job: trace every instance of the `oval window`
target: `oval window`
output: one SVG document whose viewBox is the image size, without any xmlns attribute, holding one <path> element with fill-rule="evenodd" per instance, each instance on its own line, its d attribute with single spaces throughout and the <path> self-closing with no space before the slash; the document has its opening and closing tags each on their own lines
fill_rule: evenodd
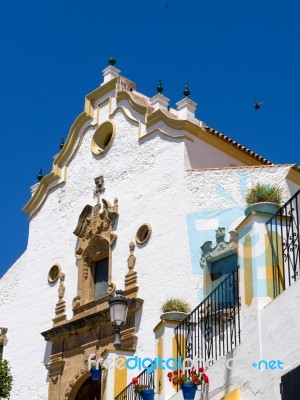
<svg viewBox="0 0 300 400">
<path fill-rule="evenodd" d="M 94 155 L 98 155 L 108 150 L 111 146 L 115 136 L 115 128 L 114 124 L 110 121 L 106 121 L 98 127 L 93 136 L 92 141 L 91 150 Z"/>
</svg>

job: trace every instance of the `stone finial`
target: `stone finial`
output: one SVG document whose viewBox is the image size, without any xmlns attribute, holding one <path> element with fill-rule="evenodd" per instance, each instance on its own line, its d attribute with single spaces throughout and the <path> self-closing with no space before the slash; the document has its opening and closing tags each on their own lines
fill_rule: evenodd
<svg viewBox="0 0 300 400">
<path fill-rule="evenodd" d="M 127 260 L 128 267 L 128 271 L 125 277 L 125 290 L 124 295 L 129 298 L 132 298 L 137 297 L 138 288 L 137 283 L 137 273 L 134 269 L 136 261 L 136 257 L 134 253 L 135 247 L 135 243 L 136 242 L 132 241 L 129 244 L 129 249 L 130 253 Z"/>
<path fill-rule="evenodd" d="M 161 80 L 159 80 L 158 84 L 157 89 L 156 89 L 159 94 L 161 94 L 163 91 L 163 87 L 161 83 Z"/>
<path fill-rule="evenodd" d="M 135 244 L 132 240 L 129 245 L 130 254 L 129 255 L 128 260 L 127 258 L 128 268 L 129 270 L 133 270 L 135 265 L 136 260 L 136 256 L 134 255 L 135 245 Z"/>
<path fill-rule="evenodd" d="M 41 168 L 37 177 L 37 180 L 40 182 L 43 177 L 43 173 Z"/>
<path fill-rule="evenodd" d="M 55 316 L 53 320 L 54 324 L 54 326 L 65 320 L 66 320 L 66 316 L 65 311 L 66 313 L 66 303 L 64 299 L 65 289 L 65 283 L 64 285 L 65 278 L 65 274 L 62 270 L 59 275 L 60 283 L 60 284 L 58 288 L 58 301 L 55 308 Z"/>
<path fill-rule="evenodd" d="M 60 279 L 60 284 L 58 288 L 58 294 L 59 300 L 62 300 L 64 298 L 65 290 L 64 279 L 65 281 L 65 276 L 64 272 L 61 272 L 59 277 Z"/>
<path fill-rule="evenodd" d="M 109 65 L 114 66 L 116 63 L 116 59 L 112 57 L 110 59 L 109 57 L 108 63 Z"/>
<path fill-rule="evenodd" d="M 188 87 L 188 83 L 185 84 L 185 90 L 184 88 L 183 94 L 186 98 L 187 97 L 190 95 L 190 91 Z"/>
</svg>

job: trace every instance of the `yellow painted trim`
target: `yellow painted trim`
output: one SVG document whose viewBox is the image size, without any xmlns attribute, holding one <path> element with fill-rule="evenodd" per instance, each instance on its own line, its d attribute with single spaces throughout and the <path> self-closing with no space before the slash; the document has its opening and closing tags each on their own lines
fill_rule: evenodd
<svg viewBox="0 0 300 400">
<path fill-rule="evenodd" d="M 114 90 L 116 91 L 117 89 L 117 81 L 118 81 L 117 77 L 112 79 L 102 86 L 101 86 L 86 96 L 85 101 L 84 109 L 85 113 L 91 117 L 93 117 L 94 109 L 94 105 L 95 101 L 102 97 L 106 94 Z"/>
<path fill-rule="evenodd" d="M 286 177 L 288 179 L 294 183 L 298 185 L 300 185 L 300 170 L 298 170 L 294 165 L 289 171 Z"/>
<path fill-rule="evenodd" d="M 108 107 L 108 115 L 112 114 L 111 113 L 111 97 L 107 98 L 106 98 L 101 102 L 97 104 L 97 108 L 93 111 L 95 111 L 95 117 L 97 121 L 97 122 L 101 120 L 101 114 L 102 112 L 101 108 L 103 108 L 106 104 Z"/>
<path fill-rule="evenodd" d="M 162 368 L 158 368 L 157 375 L 157 382 L 156 386 L 158 389 L 158 393 L 159 395 L 162 391 L 163 387 L 163 371 L 165 372 Z M 163 358 L 163 341 L 162 337 L 158 339 L 157 344 L 157 354 L 159 358 L 160 356 L 162 360 Z"/>
<path fill-rule="evenodd" d="M 49 190 L 53 190 L 54 186 L 49 189 L 49 186 L 57 180 L 62 179 L 55 187 L 62 184 L 66 181 L 67 176 L 62 176 L 62 172 L 63 164 L 72 152 L 78 136 L 79 131 L 86 122 L 90 121 L 90 117 L 83 113 L 78 116 L 70 130 L 67 141 L 62 149 L 55 159 L 53 163 L 52 171 L 47 175 L 40 181 L 39 185 L 34 194 L 24 207 L 23 211 L 27 213 L 32 217 L 32 215 L 36 210 L 40 208 L 42 202 L 46 201 L 43 196 L 48 195 Z M 79 148 L 79 144 L 76 148 L 76 152 Z"/>
<path fill-rule="evenodd" d="M 118 111 L 122 111 L 127 118 L 132 121 L 135 122 L 135 123 L 140 125 L 140 121 L 131 116 L 127 110 L 123 107 L 122 106 L 118 106 L 110 115 L 110 118 L 114 116 Z"/>
<path fill-rule="evenodd" d="M 240 393 L 238 388 L 237 388 L 233 390 L 221 398 L 220 400 L 241 400 Z"/>
<path fill-rule="evenodd" d="M 103 388 L 102 392 L 103 400 L 107 400 L 107 380 L 108 370 L 105 370 L 101 373 L 103 373 L 102 384 L 103 384 Z"/>
<path fill-rule="evenodd" d="M 116 397 L 127 385 L 127 368 L 120 369 L 116 367 L 117 360 L 122 359 L 126 362 L 126 357 L 121 355 L 120 355 L 115 358 L 114 376 L 114 397 Z"/>
<path fill-rule="evenodd" d="M 172 358 L 173 358 L 177 359 L 177 343 L 175 335 L 172 339 Z M 178 385 L 174 385 L 174 384 L 172 385 L 174 389 L 178 391 L 179 388 Z M 183 353 L 181 354 L 186 354 L 185 352 L 185 348 L 183 348 Z M 180 340 L 181 343 L 183 338 L 183 336 Z M 185 343 L 185 341 L 182 342 Z M 181 336 L 183 335 L 178 335 Z M 184 356 L 183 358 L 185 358 Z"/>
<path fill-rule="evenodd" d="M 244 270 L 244 279 L 245 299 L 245 303 L 248 307 L 252 304 L 253 294 L 253 282 L 252 249 L 252 244 L 251 237 L 248 235 L 246 235 L 243 247 Z"/>
<path fill-rule="evenodd" d="M 116 126 L 114 122 L 115 121 L 107 120 L 102 123 L 99 126 L 95 131 L 92 138 L 91 145 L 91 150 L 93 154 L 93 155 L 98 156 L 103 154 L 107 152 L 111 148 L 116 136 Z M 101 136 L 105 135 L 108 132 L 112 134 L 112 135 L 109 142 L 107 146 L 103 148 L 99 145 L 99 142 L 101 142 Z"/>
<path fill-rule="evenodd" d="M 140 104 L 133 99 L 128 91 L 118 91 L 117 94 L 117 102 L 124 100 L 128 101 L 132 108 L 139 113 L 145 116 L 148 110 L 148 107 L 145 105 Z"/>
<path fill-rule="evenodd" d="M 171 118 L 170 116 L 165 114 L 162 110 L 158 109 L 149 115 L 147 119 L 147 123 L 146 127 L 149 128 L 159 121 L 163 121 L 167 126 L 176 130 L 180 130 L 188 132 L 230 156 L 231 157 L 247 165 L 255 166 L 256 165 L 263 165 L 267 164 L 262 161 L 257 160 L 254 155 L 248 154 L 242 148 L 241 150 L 237 148 L 231 143 L 226 142 L 226 141 L 212 132 L 204 129 L 188 120 L 180 120 L 175 118 Z M 249 153 L 254 153 L 249 150 Z"/>
<path fill-rule="evenodd" d="M 273 276 L 272 257 L 272 251 L 271 249 L 269 236 L 266 232 L 265 237 L 265 244 L 266 264 L 266 277 L 267 283 L 266 281 L 267 289 L 267 296 L 273 299 L 274 299 L 273 286 Z"/>
<path fill-rule="evenodd" d="M 275 283 L 280 282 L 278 287 L 276 289 L 278 293 L 282 293 L 284 289 L 284 268 L 283 261 L 282 246 L 279 245 L 277 248 L 280 253 L 277 254 L 277 260 L 279 260 L 279 265 L 275 272 L 276 276 L 274 277 L 273 270 L 272 250 L 271 249 L 270 237 L 267 233 L 265 237 L 266 247 L 266 266 L 267 286 L 267 292 L 269 297 L 274 298 L 274 279 L 275 278 L 276 282 Z M 273 236 L 272 241 L 279 244 L 283 242 L 279 233 L 273 232 Z M 276 249 L 275 246 L 274 250 Z"/>
<path fill-rule="evenodd" d="M 157 132 L 159 132 L 164 135 L 173 139 L 181 139 L 186 138 L 185 135 L 173 135 L 165 131 L 160 128 L 156 128 L 151 131 L 148 132 L 144 135 L 140 137 L 139 136 L 139 140 L 141 140 Z"/>
<path fill-rule="evenodd" d="M 170 324 L 176 326 L 180 323 L 180 321 L 168 320 L 163 320 L 161 321 L 154 327 L 153 332 L 155 333 L 160 329 L 166 324 Z"/>
</svg>

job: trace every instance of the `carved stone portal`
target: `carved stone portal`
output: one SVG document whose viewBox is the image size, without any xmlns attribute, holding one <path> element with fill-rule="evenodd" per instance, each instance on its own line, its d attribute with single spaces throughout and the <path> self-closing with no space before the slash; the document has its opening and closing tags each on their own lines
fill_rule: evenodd
<svg viewBox="0 0 300 400">
<path fill-rule="evenodd" d="M 112 279 L 112 248 L 117 238 L 116 232 L 114 232 L 113 227 L 118 216 L 118 200 L 116 197 L 113 204 L 103 198 L 101 202 L 101 196 L 105 189 L 103 176 L 100 176 L 95 179 L 96 188 L 94 193 L 97 198 L 97 204 L 94 206 L 86 205 L 81 214 L 76 228 L 74 234 L 79 238 L 79 245 L 76 252 L 76 256 L 79 264 L 78 273 L 78 290 L 75 302 L 73 303 L 76 307 L 81 306 L 95 300 L 95 268 L 96 263 L 104 259 L 108 259 L 108 271 L 107 296 L 115 291 L 115 285 Z"/>
</svg>

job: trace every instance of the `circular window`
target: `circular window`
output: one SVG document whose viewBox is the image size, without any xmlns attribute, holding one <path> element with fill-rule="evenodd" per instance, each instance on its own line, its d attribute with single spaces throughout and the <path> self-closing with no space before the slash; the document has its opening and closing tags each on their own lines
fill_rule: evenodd
<svg viewBox="0 0 300 400">
<path fill-rule="evenodd" d="M 50 283 L 54 283 L 58 280 L 60 273 L 60 266 L 56 265 L 55 265 L 51 267 L 48 274 L 48 282 Z"/>
<path fill-rule="evenodd" d="M 115 136 L 115 128 L 114 124 L 110 121 L 107 121 L 102 124 L 99 127 L 95 132 L 92 139 L 92 143 L 91 148 L 92 152 L 94 155 L 98 155 L 108 150 L 111 146 Z"/>
<path fill-rule="evenodd" d="M 144 244 L 145 243 L 150 239 L 152 231 L 150 224 L 144 224 L 140 226 L 136 234 L 136 242 L 140 244 Z"/>
</svg>

